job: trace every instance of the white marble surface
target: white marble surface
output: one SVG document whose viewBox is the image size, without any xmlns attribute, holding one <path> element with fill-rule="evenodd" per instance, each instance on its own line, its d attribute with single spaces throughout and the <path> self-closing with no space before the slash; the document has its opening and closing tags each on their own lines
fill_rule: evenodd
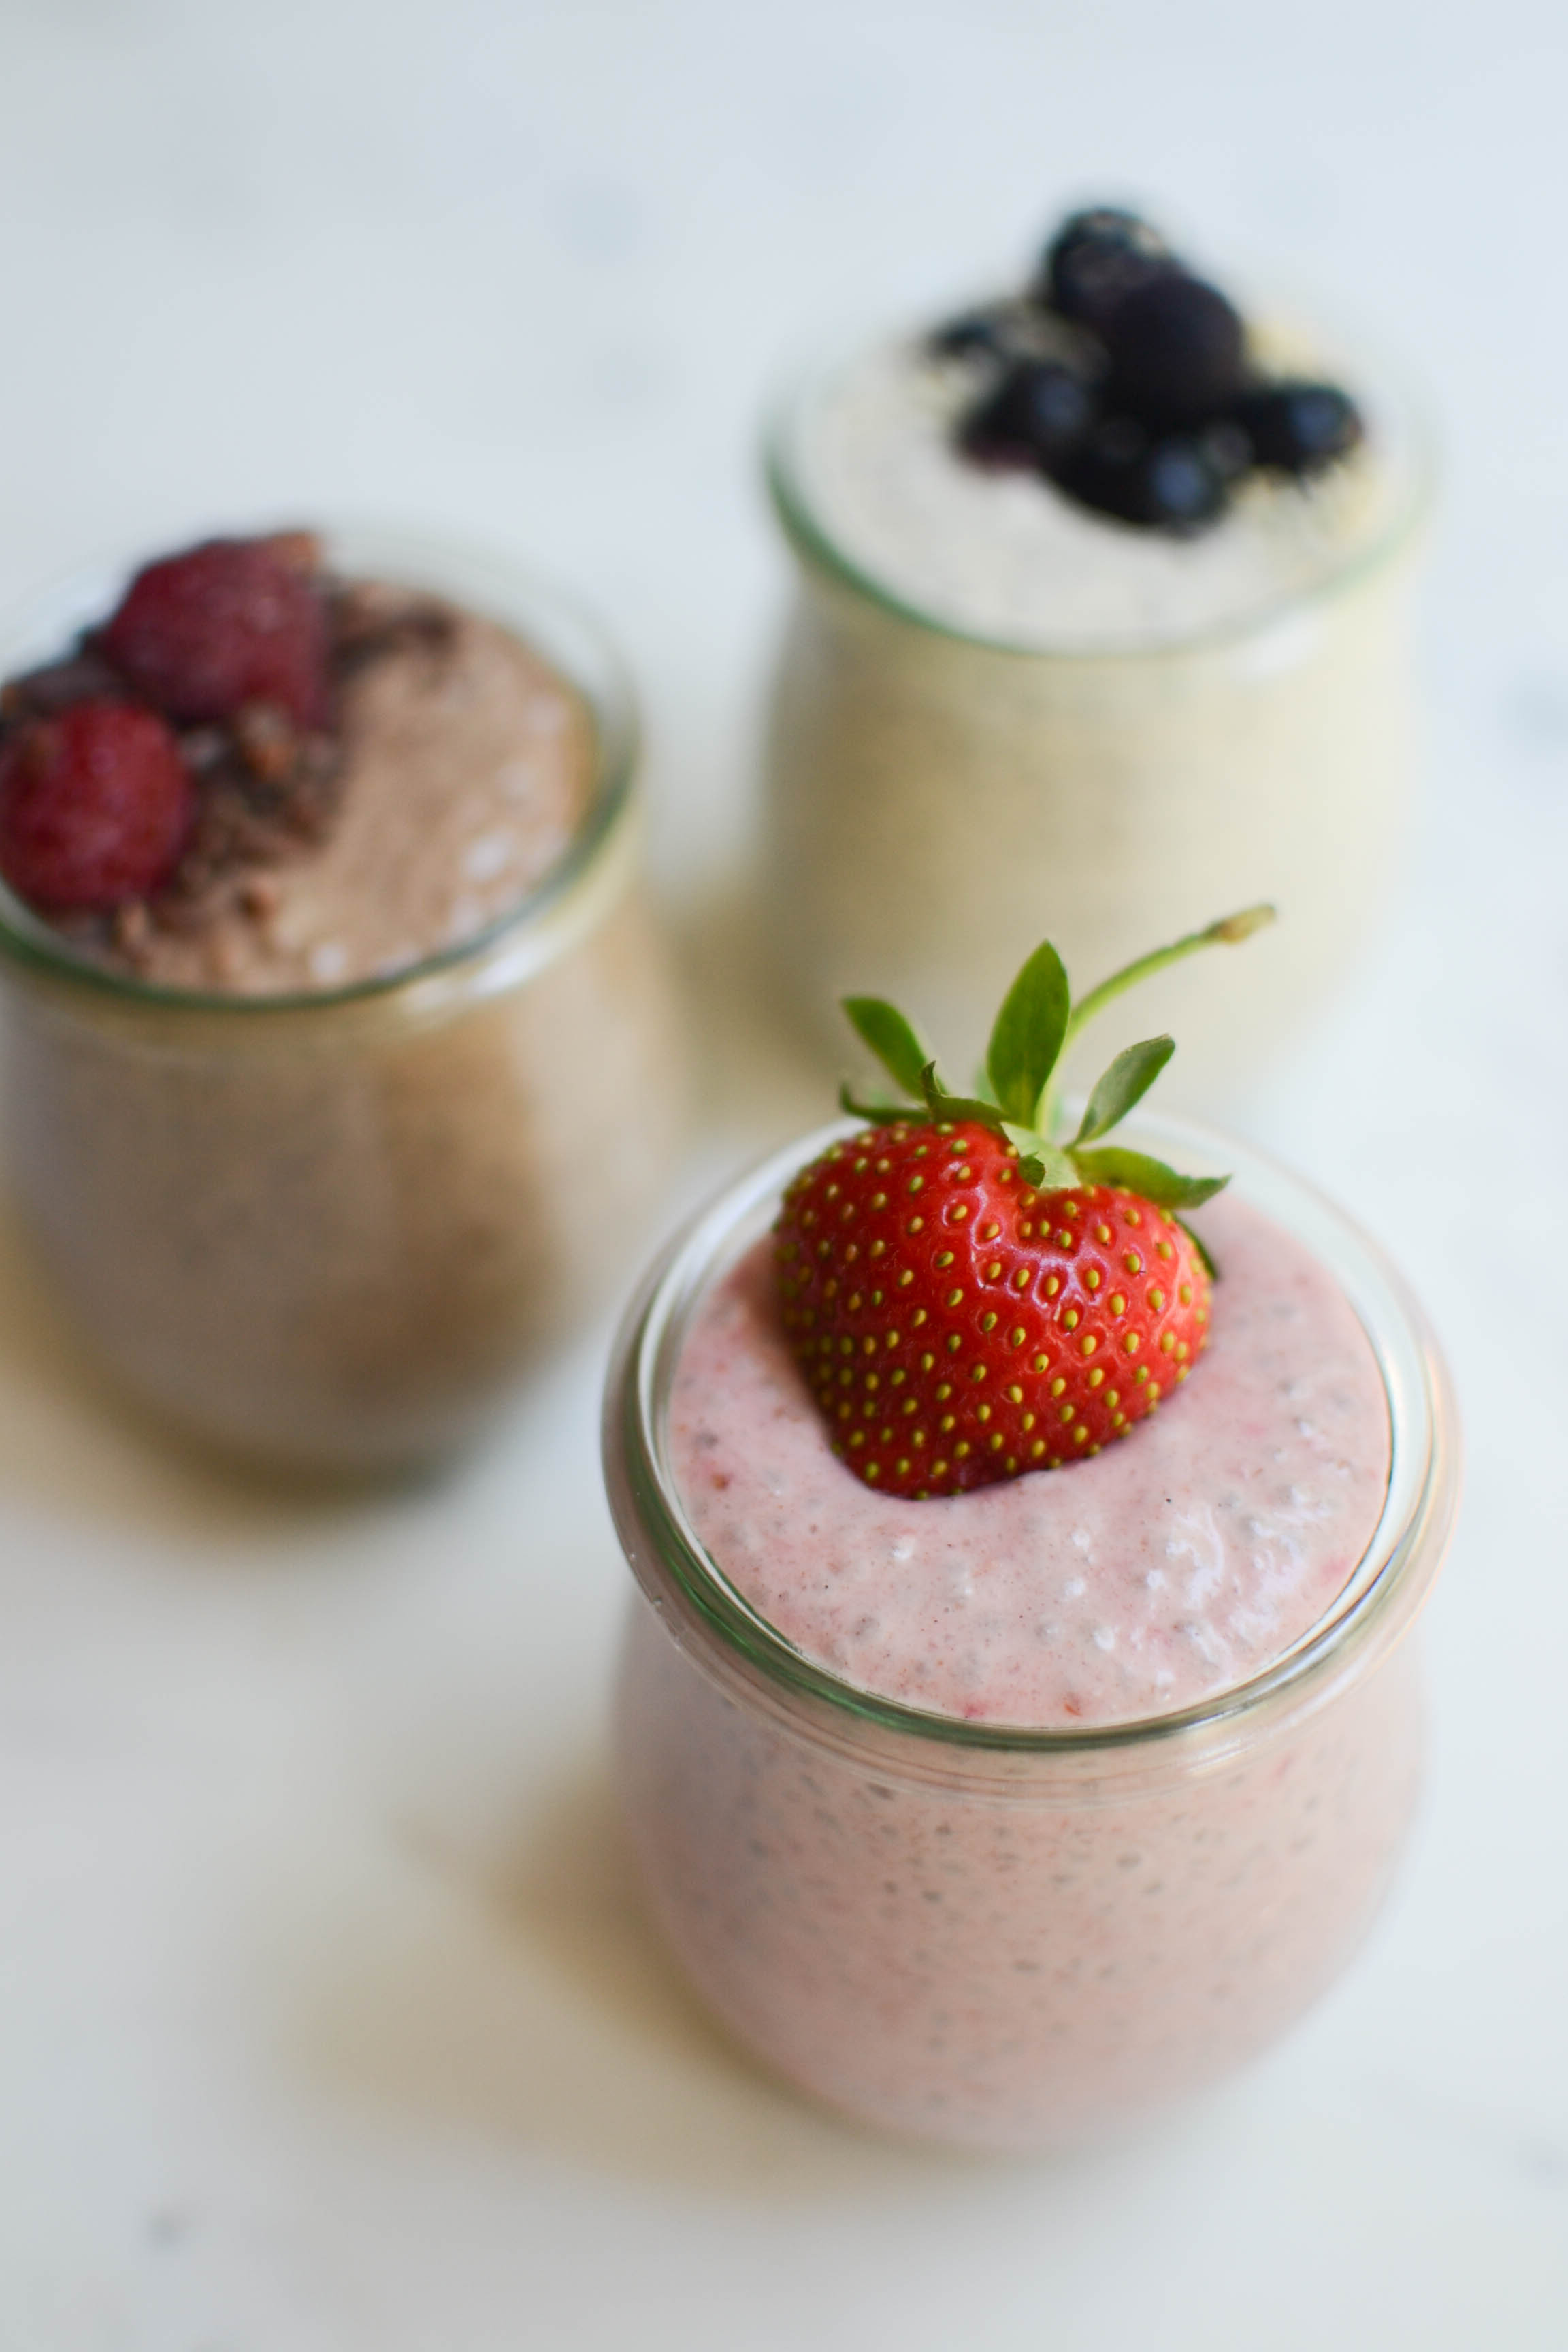
<svg viewBox="0 0 1568 2352">
<path fill-rule="evenodd" d="M 1216 2103 L 1129 2154 L 1045 2168 L 962 2164 L 866 2142 L 760 2081 L 709 2032 L 652 1949 L 627 1895 L 602 1779 L 602 1703 L 622 1575 L 595 1483 L 595 1333 L 481 1462 L 417 1496 L 329 1507 L 239 1490 L 148 1443 L 79 1373 L 9 1244 L 0 1253 L 0 2342 L 21 2352 L 501 2352 L 501 2347 L 1040 2347 L 1545 2352 L 1568 2341 L 1567 1360 L 1562 1234 L 1568 951 L 1568 331 L 1562 301 L 1566 37 L 1547 6 L 1133 5 L 1114 13 L 989 0 L 9 0 L 0 13 L 1 597 L 102 547 L 167 539 L 191 521 L 329 507 L 468 527 L 584 583 L 614 618 L 647 688 L 660 871 L 692 902 L 742 846 L 757 675 L 783 584 L 750 467 L 750 425 L 770 371 L 825 319 L 960 287 L 1080 189 L 1145 190 L 1211 247 L 1246 247 L 1362 313 L 1435 384 L 1450 463 L 1429 611 L 1430 793 L 1407 893 L 1379 954 L 1310 1049 L 1238 1112 L 1389 1238 L 1430 1301 L 1457 1363 L 1471 1439 L 1468 1516 L 1430 1629 L 1437 1727 L 1429 1805 L 1397 1902 L 1365 1960 L 1291 2044 Z M 807 1108 L 798 1072 L 730 1065 L 710 1171 Z"/>
</svg>

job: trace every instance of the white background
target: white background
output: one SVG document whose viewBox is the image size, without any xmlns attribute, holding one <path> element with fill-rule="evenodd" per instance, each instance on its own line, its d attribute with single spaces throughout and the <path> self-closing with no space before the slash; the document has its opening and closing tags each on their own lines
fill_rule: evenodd
<svg viewBox="0 0 1568 2352">
<path fill-rule="evenodd" d="M 0 0 L 0 593 L 5 603 L 99 549 L 165 543 L 190 524 L 348 509 L 489 537 L 589 590 L 633 654 L 649 709 L 658 869 L 691 918 L 744 846 L 757 692 L 784 583 L 753 478 L 752 422 L 769 376 L 825 320 L 935 299 L 1022 257 L 1064 198 L 1125 190 L 1153 199 L 1202 250 L 1246 253 L 1364 319 L 1432 388 L 1448 453 L 1427 620 L 1428 793 L 1405 898 L 1348 1004 L 1232 1117 L 1323 1181 L 1392 1245 L 1427 1297 L 1459 1371 L 1471 1465 L 1463 1534 L 1429 1625 L 1436 1712 L 1431 1797 L 1399 1897 L 1364 1961 L 1292 2042 L 1240 2085 L 1134 2151 L 1066 2166 L 989 2167 L 870 2143 L 765 2084 L 712 2034 L 653 1950 L 626 1889 L 601 1765 L 603 1696 L 623 1576 L 596 1489 L 594 1419 L 602 1330 L 539 1389 L 501 1444 L 452 1481 L 406 1496 L 329 1503 L 237 1488 L 149 1441 L 79 1370 L 7 1237 L 0 1255 L 0 2346 L 21 2352 L 499 2352 L 503 2347 L 1561 2347 L 1568 2339 L 1568 1621 L 1564 1030 L 1568 985 L 1568 37 L 1525 0 L 881 5 L 865 0 L 260 1 Z M 715 1073 L 707 1172 L 814 1113 L 800 1072 L 731 1062 Z"/>
</svg>

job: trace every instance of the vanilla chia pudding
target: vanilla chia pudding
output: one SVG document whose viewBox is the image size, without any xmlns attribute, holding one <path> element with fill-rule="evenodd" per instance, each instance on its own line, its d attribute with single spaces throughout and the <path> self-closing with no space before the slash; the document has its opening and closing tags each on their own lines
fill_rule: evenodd
<svg viewBox="0 0 1568 2352">
<path fill-rule="evenodd" d="M 634 729 L 616 664 L 587 623 L 500 564 L 363 532 L 320 541 L 300 533 L 210 544 L 150 568 L 165 572 L 196 556 L 196 637 L 213 604 L 251 593 L 261 645 L 258 693 L 219 713 L 224 688 L 173 683 L 114 634 L 132 598 L 110 580 L 69 592 L 12 636 L 0 663 L 0 853 L 14 888 L 0 893 L 9 1176 L 27 1228 L 78 1328 L 137 1397 L 193 1433 L 253 1456 L 328 1469 L 390 1467 L 439 1454 L 485 1425 L 546 1345 L 604 1291 L 673 1161 L 680 1118 L 682 1058 L 667 963 L 639 886 Z M 184 793 L 161 861 L 115 804 L 71 750 L 85 705 L 100 730 L 164 727 L 168 790 Z M 244 567 L 259 547 L 310 580 L 302 687 L 276 642 L 299 607 L 299 589 L 264 577 L 259 603 Z M 100 793 L 80 820 L 88 851 L 21 775 L 27 757 L 70 815 L 70 793 Z M 203 653 L 177 593 L 163 617 L 175 672 Z M 134 760 L 114 790 L 143 789 Z"/>
<path fill-rule="evenodd" d="M 1029 940 L 1047 929 L 1075 969 L 1113 968 L 1141 939 L 1186 929 L 1212 903 L 1277 899 L 1285 919 L 1260 951 L 1244 1018 L 1221 1005 L 1217 975 L 1196 966 L 1169 977 L 1159 1013 L 1184 1039 L 1184 1078 L 1199 1094 L 1230 1083 L 1352 963 L 1384 894 L 1408 796 L 1411 766 L 1410 561 L 1424 489 L 1420 441 L 1400 398 L 1308 327 L 1278 320 L 1246 323 L 1234 385 L 1194 419 L 1163 414 L 1158 383 L 1123 392 L 1091 325 L 1060 313 L 1038 284 L 936 332 L 916 326 L 883 334 L 809 374 L 775 424 L 768 457 L 775 507 L 799 567 L 798 590 L 777 663 L 766 747 L 764 872 L 776 959 L 792 997 L 829 1040 L 837 998 L 874 972 L 939 1035 L 968 1034 Z M 1136 436 L 1187 469 L 1196 511 L 1133 517 L 1080 499 L 1082 463 L 973 431 L 1008 370 L 1036 368 L 1088 399 L 1092 431 Z M 1331 458 L 1237 464 L 1238 425 L 1258 386 L 1305 385 L 1353 404 L 1355 429 Z"/>
<path fill-rule="evenodd" d="M 1453 1507 L 1453 1435 L 1442 1375 L 1415 1313 L 1371 1246 L 1293 1180 L 1243 1153 L 1233 1192 L 1196 1219 L 1221 1268 L 1205 1358 L 1148 1423 L 1091 1458 L 926 1502 L 873 1491 L 840 1462 L 778 1322 L 765 1223 L 805 1146 L 758 1173 L 678 1248 L 630 1323 L 607 1406 L 606 1460 L 618 1527 L 641 1587 L 624 1660 L 618 1715 L 624 1798 L 649 1901 L 693 1982 L 741 2039 L 794 2083 L 881 2128 L 1014 2150 L 1092 2140 L 1214 2081 L 1267 2047 L 1331 1982 L 1361 1941 L 1386 1891 L 1419 1781 L 1423 1720 L 1415 1647 L 1404 1637 L 1442 1555 Z M 1162 1123 L 1190 1151 L 1204 1139 Z"/>
</svg>

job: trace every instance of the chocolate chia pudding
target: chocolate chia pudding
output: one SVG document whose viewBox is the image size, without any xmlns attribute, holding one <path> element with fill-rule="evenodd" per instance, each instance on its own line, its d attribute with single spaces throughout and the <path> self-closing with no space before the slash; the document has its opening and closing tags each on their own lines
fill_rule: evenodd
<svg viewBox="0 0 1568 2352">
<path fill-rule="evenodd" d="M 618 1699 L 625 1799 L 649 1901 L 693 1982 L 743 2042 L 794 2083 L 877 2126 L 980 2147 L 1026 2149 L 1101 2137 L 1219 2078 L 1270 2043 L 1334 1978 L 1361 1941 L 1384 1894 L 1418 1788 L 1422 1739 L 1418 1657 L 1405 1635 L 1445 1549 L 1455 1498 L 1452 1408 L 1421 1319 L 1373 1247 L 1294 1179 L 1200 1131 L 1147 1119 L 1136 1141 L 1237 1168 L 1232 1193 L 1197 1218 L 1221 1267 L 1205 1357 L 1150 1423 L 1089 1457 L 931 1501 L 875 1492 L 841 1460 L 778 1319 L 767 1231 L 793 1174 L 846 1128 L 799 1144 L 732 1192 L 667 1257 L 630 1319 L 606 1405 L 606 1465 L 619 1529 L 639 1584 Z"/>
<path fill-rule="evenodd" d="M 1195 967 L 1172 976 L 1160 1015 L 1184 1036 L 1184 1077 L 1201 1092 L 1228 1083 L 1354 959 L 1384 889 L 1410 785 L 1409 558 L 1425 489 L 1419 442 L 1400 399 L 1308 327 L 1235 319 L 1234 371 L 1200 416 L 1170 415 L 1159 381 L 1129 383 L 1100 322 L 1066 315 L 1039 283 L 948 326 L 887 332 L 810 373 L 775 425 L 767 458 L 774 503 L 801 575 L 773 684 L 765 768 L 765 871 L 777 961 L 793 1000 L 830 1039 L 837 997 L 875 972 L 939 1035 L 965 1034 L 1032 939 L 1047 928 L 1078 968 L 1118 965 L 1140 939 L 1187 928 L 1215 902 L 1277 899 L 1284 919 L 1260 951 L 1244 1017 L 1221 1007 L 1215 973 Z M 1331 455 L 1290 455 L 1270 437 L 1279 406 L 1340 436 Z M 1152 478 L 1200 501 L 1174 516 L 1134 506 Z M 1094 436 L 1115 454 L 1125 441 L 1145 470 L 1109 468 Z"/>
<path fill-rule="evenodd" d="M 215 544 L 153 566 L 153 616 L 136 639 L 136 595 L 108 581 L 71 589 L 6 645 L 0 723 L 0 846 L 9 1171 L 28 1226 L 85 1338 L 137 1395 L 191 1431 L 247 1454 L 329 1468 L 388 1466 L 439 1454 L 483 1424 L 546 1343 L 603 1288 L 671 1161 L 680 1114 L 680 1055 L 665 961 L 637 885 L 632 725 L 616 667 L 584 623 L 498 565 L 359 533 L 325 543 L 297 534 Z M 229 638 L 205 643 L 216 604 Z"/>
</svg>

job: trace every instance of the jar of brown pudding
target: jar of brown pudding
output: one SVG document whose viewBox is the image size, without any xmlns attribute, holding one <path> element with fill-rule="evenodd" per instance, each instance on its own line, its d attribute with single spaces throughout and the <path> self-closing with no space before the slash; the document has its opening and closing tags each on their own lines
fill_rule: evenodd
<svg viewBox="0 0 1568 2352">
<path fill-rule="evenodd" d="M 675 1157 L 683 1091 L 679 1033 L 666 958 L 639 887 L 636 722 L 622 669 L 596 630 L 569 604 L 499 561 L 369 530 L 343 530 L 323 544 L 327 573 L 448 617 L 447 670 L 359 688 L 358 723 L 390 758 L 416 761 L 438 823 L 411 811 L 427 869 L 448 802 L 475 801 L 474 714 L 485 664 L 512 667 L 507 691 L 539 740 L 486 741 L 486 757 L 522 808 L 518 836 L 478 821 L 453 869 L 465 887 L 416 938 L 366 945 L 289 938 L 274 871 L 262 868 L 239 895 L 257 921 L 233 940 L 139 919 L 102 944 L 0 892 L 0 961 L 5 993 L 5 1132 L 9 1177 L 27 1229 L 78 1328 L 110 1371 L 159 1415 L 229 1450 L 300 1466 L 370 1471 L 435 1458 L 479 1431 L 547 1345 L 609 1284 Z M 112 609 L 122 583 L 107 574 L 61 590 L 0 641 L 0 675 L 12 677 L 50 659 Z M 328 852 L 372 902 L 387 829 L 363 826 Z M 549 841 L 538 837 L 539 761 L 577 763 L 551 804 Z"/>
</svg>

